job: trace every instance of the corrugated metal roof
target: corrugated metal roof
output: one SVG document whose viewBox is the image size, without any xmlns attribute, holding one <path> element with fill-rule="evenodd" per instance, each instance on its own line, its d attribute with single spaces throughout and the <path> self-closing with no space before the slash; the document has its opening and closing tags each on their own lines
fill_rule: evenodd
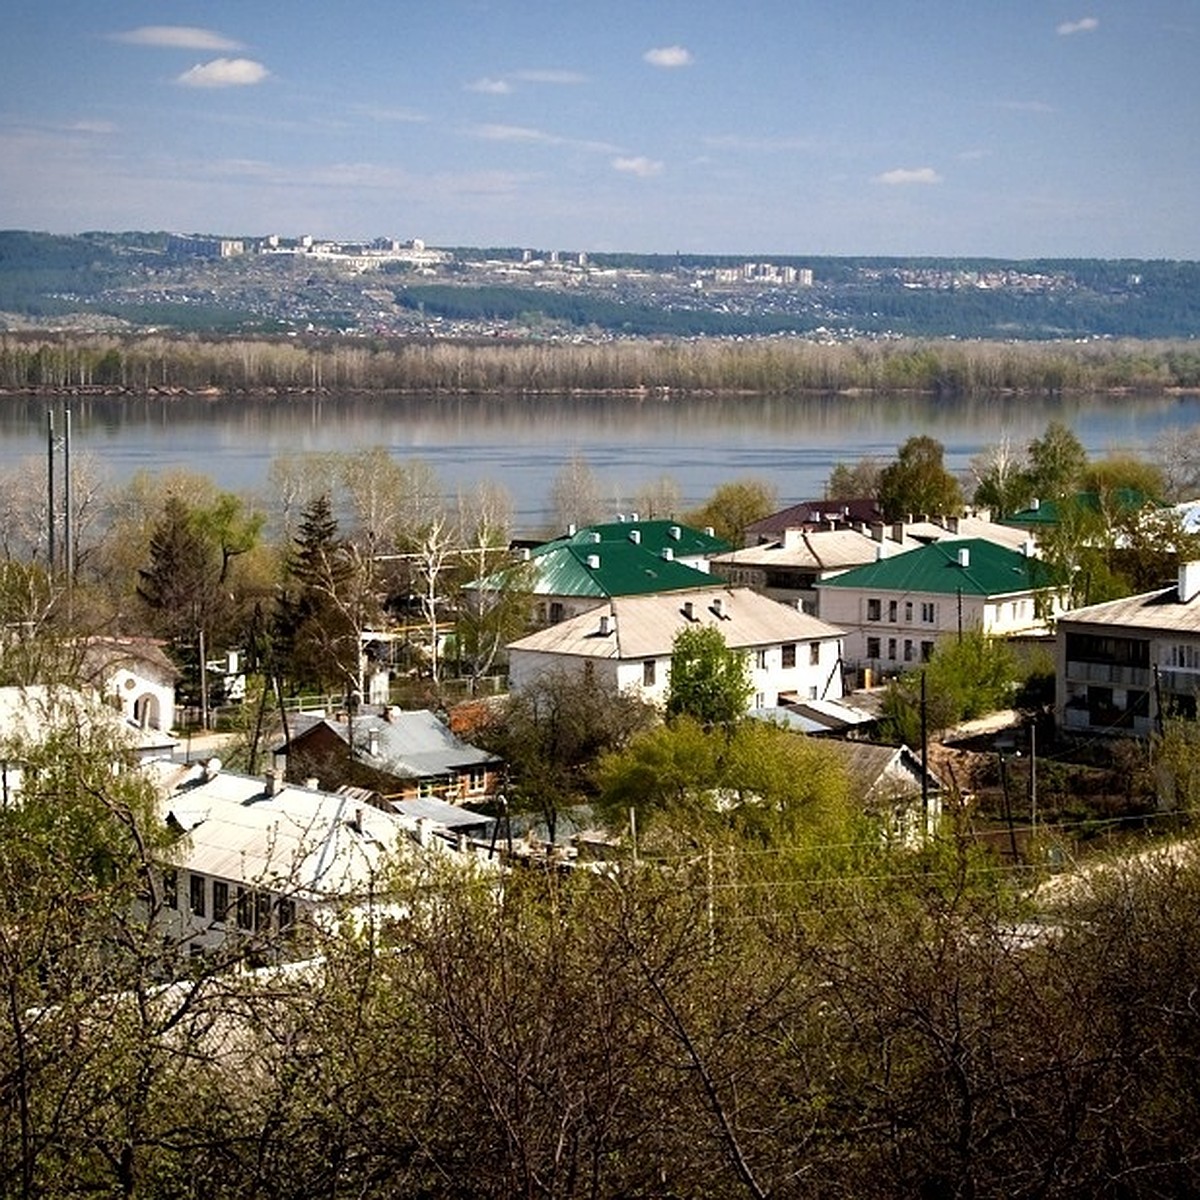
<svg viewBox="0 0 1200 1200">
<path fill-rule="evenodd" d="M 749 649 L 783 643 L 835 639 L 842 636 L 841 630 L 805 613 L 745 588 L 724 587 L 710 582 L 706 588 L 668 594 L 615 598 L 607 605 L 525 637 L 509 645 L 514 650 L 625 660 L 669 656 L 679 630 L 699 624 L 719 627 L 729 648 Z"/>
<path fill-rule="evenodd" d="M 626 542 L 640 544 L 642 548 L 657 555 L 667 548 L 677 557 L 709 557 L 731 549 L 729 543 L 706 532 L 669 519 L 630 519 L 590 525 L 545 544 L 548 548 L 563 543 L 582 545 L 603 545 Z"/>
<path fill-rule="evenodd" d="M 815 570 L 845 569 L 873 561 L 878 543 L 870 535 L 854 529 L 812 531 L 797 536 L 786 543 L 761 544 L 717 556 L 713 561 L 714 567 L 733 566 L 808 568 Z"/>
<path fill-rule="evenodd" d="M 1200 594 L 1188 602 L 1180 602 L 1178 587 L 1173 585 L 1165 589 L 1092 605 L 1062 613 L 1058 619 L 1060 625 L 1065 623 L 1120 627 L 1121 631 L 1136 630 L 1152 632 L 1200 634 Z"/>
<path fill-rule="evenodd" d="M 817 588 L 852 588 L 885 591 L 984 596 L 1002 596 L 1055 586 L 1060 580 L 1051 567 L 1041 560 L 979 538 L 947 540 L 900 553 L 849 571 L 819 583 Z M 968 565 L 960 565 L 960 556 L 965 552 Z"/>
<path fill-rule="evenodd" d="M 300 721 L 291 739 L 294 744 L 301 741 L 317 725 L 324 725 L 349 746 L 352 735 L 356 756 L 399 778 L 436 778 L 474 767 L 481 767 L 499 762 L 497 756 L 461 740 L 429 710 L 404 710 L 392 709 L 389 716 L 363 712 L 351 721 L 332 718 L 312 718 Z M 275 748 L 275 753 L 283 753 L 283 744 Z"/>
<path fill-rule="evenodd" d="M 605 598 L 695 587 L 713 579 L 710 575 L 675 559 L 668 559 L 637 544 L 617 541 L 590 543 L 573 541 L 555 543 L 536 551 L 531 561 L 535 574 L 533 594 Z"/>
</svg>

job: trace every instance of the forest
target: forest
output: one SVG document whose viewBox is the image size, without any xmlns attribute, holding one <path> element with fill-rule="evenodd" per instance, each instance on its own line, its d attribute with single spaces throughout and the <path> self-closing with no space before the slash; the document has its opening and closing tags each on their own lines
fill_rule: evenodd
<svg viewBox="0 0 1200 1200">
<path fill-rule="evenodd" d="M 945 397 L 992 393 L 1044 395 L 1117 391 L 1153 393 L 1200 388 L 1200 351 L 1193 342 L 1114 340 L 1042 343 L 889 340 L 826 344 L 795 340 L 608 341 L 583 343 L 321 337 L 252 338 L 145 335 L 0 333 L 0 390 L 15 391 L 201 392 L 406 391 L 458 393 L 521 392 L 750 393 L 781 396 L 854 391 L 909 391 Z"/>
</svg>

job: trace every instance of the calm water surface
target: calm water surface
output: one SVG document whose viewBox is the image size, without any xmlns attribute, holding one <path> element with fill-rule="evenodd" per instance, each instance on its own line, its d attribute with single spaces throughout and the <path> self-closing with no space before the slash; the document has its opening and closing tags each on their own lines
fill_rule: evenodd
<svg viewBox="0 0 1200 1200">
<path fill-rule="evenodd" d="M 578 453 L 597 475 L 616 512 L 629 507 L 639 489 L 667 474 L 678 482 L 688 506 L 703 500 L 722 482 L 749 476 L 775 486 L 781 505 L 820 495 L 833 466 L 869 455 L 887 461 L 912 434 L 930 434 L 944 444 L 948 469 L 965 474 L 974 455 L 1005 438 L 1022 448 L 1054 419 L 1069 425 L 1093 457 L 1117 450 L 1148 452 L 1164 431 L 1200 425 L 1200 395 L 1163 398 L 986 399 L 939 402 L 905 396 L 775 398 L 634 399 L 622 397 L 308 397 L 288 399 L 153 399 L 71 398 L 73 454 L 95 457 L 115 483 L 141 472 L 184 468 L 206 474 L 227 491 L 266 493 L 271 460 L 296 453 L 382 446 L 399 459 L 421 459 L 436 471 L 448 497 L 486 480 L 503 485 L 512 494 L 522 528 L 545 525 L 554 476 Z M 46 409 L 62 410 L 61 398 L 0 398 L 0 470 L 46 453 Z"/>
</svg>

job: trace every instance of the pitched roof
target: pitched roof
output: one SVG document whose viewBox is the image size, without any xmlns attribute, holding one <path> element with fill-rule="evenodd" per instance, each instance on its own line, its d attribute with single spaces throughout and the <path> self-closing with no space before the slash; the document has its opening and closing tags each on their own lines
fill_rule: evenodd
<svg viewBox="0 0 1200 1200">
<path fill-rule="evenodd" d="M 798 503 L 752 523 L 746 527 L 746 537 L 759 539 L 777 537 L 787 529 L 819 525 L 831 520 L 841 523 L 870 523 L 883 520 L 883 513 L 878 501 L 870 496 L 842 501 L 814 499 Z"/>
<path fill-rule="evenodd" d="M 1004 519 L 1005 524 L 1017 526 L 1046 526 L 1057 525 L 1062 518 L 1064 508 L 1076 507 L 1088 512 L 1099 512 L 1106 506 L 1119 512 L 1126 513 L 1147 507 L 1158 508 L 1162 505 L 1142 491 L 1132 488 L 1118 488 L 1103 496 L 1096 491 L 1079 492 L 1062 503 L 1053 500 L 1035 501 L 1030 507 L 1012 514 Z"/>
<path fill-rule="evenodd" d="M 981 538 L 945 540 L 895 555 L 848 571 L 818 583 L 818 588 L 856 588 L 883 591 L 982 596 L 995 596 L 1026 592 L 1055 586 L 1060 582 L 1054 569 L 1038 558 L 1020 553 Z"/>
<path fill-rule="evenodd" d="M 676 521 L 664 519 L 630 519 L 589 525 L 544 544 L 539 550 L 565 543 L 580 545 L 603 545 L 626 542 L 639 545 L 650 553 L 658 555 L 665 549 L 670 549 L 675 557 L 710 557 L 731 548 L 729 543 L 706 531 L 702 531 Z"/>
<path fill-rule="evenodd" d="M 567 541 L 547 544 L 534 552 L 530 560 L 536 577 L 530 590 L 536 595 L 551 595 L 605 598 L 693 588 L 712 579 L 708 574 L 673 558 L 666 558 L 635 543 L 614 541 L 597 543 Z"/>
<path fill-rule="evenodd" d="M 784 541 L 755 545 L 718 556 L 713 563 L 718 566 L 783 567 L 829 570 L 843 569 L 869 562 L 874 558 L 879 543 L 868 534 L 856 529 L 842 528 L 834 530 L 796 531 L 795 536 L 786 536 Z"/>
<path fill-rule="evenodd" d="M 498 763 L 497 757 L 460 739 L 429 710 L 402 711 L 393 709 L 386 715 L 363 713 L 355 716 L 352 721 L 335 718 L 316 717 L 300 718 L 291 739 L 293 744 L 301 741 L 318 726 L 324 726 L 348 746 L 353 738 L 355 756 L 364 762 L 398 778 L 436 778 L 467 769 Z M 274 750 L 281 754 L 285 748 L 281 745 Z"/>
<path fill-rule="evenodd" d="M 683 628 L 699 625 L 718 626 L 731 649 L 747 649 L 790 642 L 836 639 L 842 636 L 842 630 L 791 607 L 744 588 L 729 588 L 710 582 L 706 588 L 679 593 L 617 598 L 606 605 L 510 643 L 509 651 L 526 651 L 618 660 L 670 656 L 676 634 Z"/>
<path fill-rule="evenodd" d="M 1118 626 L 1125 630 L 1135 629 L 1152 632 L 1200 634 L 1200 594 L 1185 602 L 1179 599 L 1179 590 L 1177 584 L 1156 591 L 1095 604 L 1063 613 L 1058 619 L 1060 623 L 1085 624 L 1100 626 Z"/>
</svg>

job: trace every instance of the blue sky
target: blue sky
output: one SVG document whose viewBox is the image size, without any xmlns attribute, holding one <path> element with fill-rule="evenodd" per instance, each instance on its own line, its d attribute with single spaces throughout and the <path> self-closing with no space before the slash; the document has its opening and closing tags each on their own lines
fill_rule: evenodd
<svg viewBox="0 0 1200 1200">
<path fill-rule="evenodd" d="M 1200 258 L 1200 0 L 484 0 L 204 1 L 7 0 L 0 49 L 0 227 L 53 231 L 149 229 L 248 235 L 423 238 L 431 245 L 527 246 L 541 249 L 759 254 L 890 254 Z"/>
</svg>

